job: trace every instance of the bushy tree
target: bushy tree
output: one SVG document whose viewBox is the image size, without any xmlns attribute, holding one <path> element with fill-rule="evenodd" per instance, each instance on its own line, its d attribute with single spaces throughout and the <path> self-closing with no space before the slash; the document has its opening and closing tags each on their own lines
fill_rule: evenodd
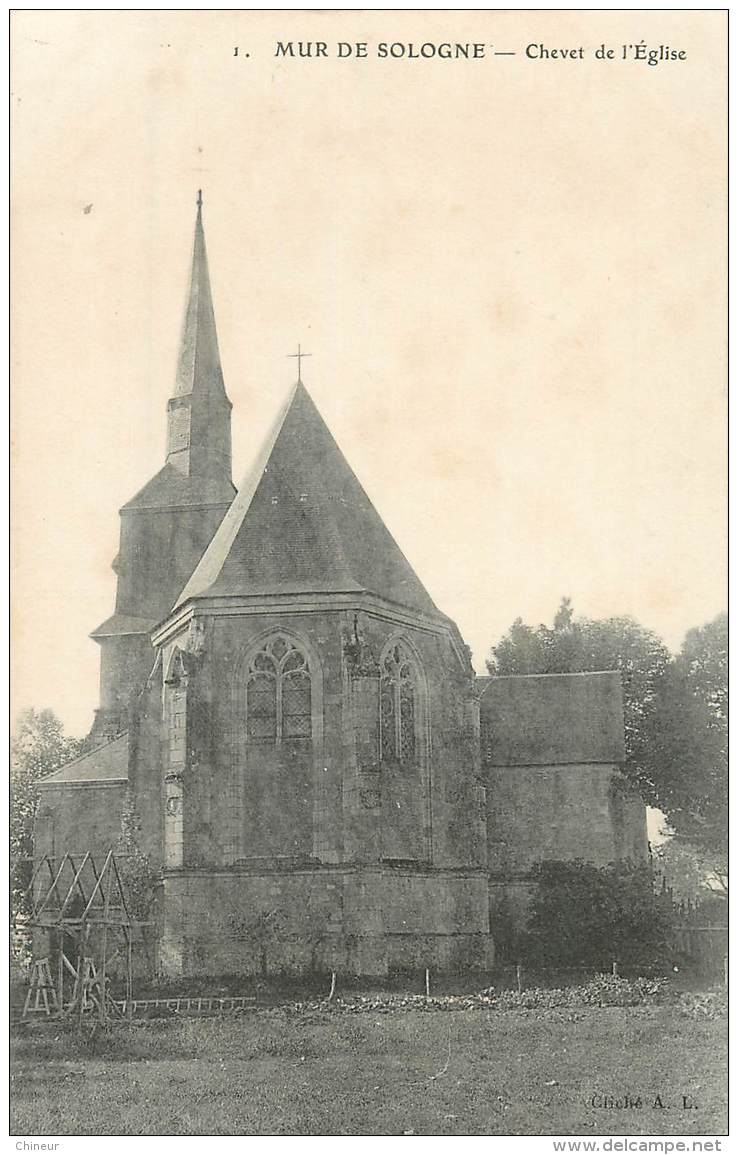
<svg viewBox="0 0 738 1155">
<path fill-rule="evenodd" d="M 667 964 L 669 957 L 671 934 L 671 914 L 669 906 L 654 893 L 650 868 L 617 863 L 601 869 L 585 862 L 550 861 L 537 865 L 532 874 L 536 887 L 523 946 L 526 956 L 534 965 L 559 968 L 582 966 L 609 970 L 613 961 L 627 968 Z"/>
<path fill-rule="evenodd" d="M 674 678 L 681 683 L 683 696 L 689 703 L 688 711 L 676 722 L 672 708 L 672 729 L 666 709 L 659 718 L 664 745 L 669 742 L 672 753 L 673 778 L 663 783 L 661 809 L 665 811 L 674 830 L 690 844 L 711 889 L 727 892 L 728 692 L 728 622 L 726 614 L 720 614 L 712 621 L 687 633 L 681 650 L 674 663 Z M 678 725 L 683 737 L 688 717 L 691 731 L 677 750 L 674 733 Z M 700 779 L 695 790 L 695 771 L 701 767 Z"/>
<path fill-rule="evenodd" d="M 718 860 L 725 859 L 727 852 L 727 755 L 725 735 L 713 719 L 709 705 L 693 688 L 686 663 L 678 657 L 667 668 L 658 687 L 655 703 L 640 752 L 641 779 L 648 785 L 648 800 L 664 812 L 673 831 L 700 851 L 711 853 Z"/>
<path fill-rule="evenodd" d="M 723 613 L 702 627 L 693 629 L 686 634 L 680 656 L 691 686 L 708 708 L 714 724 L 727 740 L 728 690 L 728 616 Z"/>
<path fill-rule="evenodd" d="M 697 906 L 704 906 L 707 901 L 714 905 L 716 899 L 726 900 L 728 887 L 727 870 L 720 870 L 720 864 L 715 855 L 704 852 L 681 836 L 671 836 L 654 848 L 654 864 L 658 872 L 658 878 L 676 903 L 691 903 Z"/>
<path fill-rule="evenodd" d="M 30 880 L 31 870 L 28 861 L 34 856 L 33 833 L 39 798 L 39 781 L 80 754 L 82 746 L 81 740 L 66 736 L 61 720 L 49 709 L 36 710 L 30 707 L 19 715 L 11 744 L 10 777 L 10 851 L 16 867 L 13 876 L 13 911 L 18 914 L 22 903 L 22 896 Z"/>
<path fill-rule="evenodd" d="M 548 672 L 546 668 L 548 664 L 544 638 L 540 635 L 544 627 L 535 629 L 525 624 L 521 618 L 516 618 L 508 632 L 493 649 L 491 657 L 487 662 L 488 672 L 493 675 L 518 675 Z"/>
</svg>

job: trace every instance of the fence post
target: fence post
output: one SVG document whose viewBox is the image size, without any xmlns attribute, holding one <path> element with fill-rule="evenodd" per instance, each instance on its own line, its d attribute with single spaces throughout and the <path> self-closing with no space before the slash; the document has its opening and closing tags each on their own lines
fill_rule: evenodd
<svg viewBox="0 0 738 1155">
<path fill-rule="evenodd" d="M 133 971 L 132 948 L 132 942 L 133 928 L 129 924 L 127 938 L 127 960 L 126 983 L 127 1019 L 130 1026 L 132 1024 L 133 1012 Z"/>
<path fill-rule="evenodd" d="M 618 964 L 616 960 L 612 960 L 612 975 L 617 978 L 618 975 Z"/>
<path fill-rule="evenodd" d="M 516 972 L 517 990 L 519 995 L 522 994 L 522 969 L 521 964 L 519 961 L 516 966 Z"/>
<path fill-rule="evenodd" d="M 430 987 L 429 968 L 425 968 L 425 987 L 426 999 L 429 999 L 430 995 Z"/>
</svg>

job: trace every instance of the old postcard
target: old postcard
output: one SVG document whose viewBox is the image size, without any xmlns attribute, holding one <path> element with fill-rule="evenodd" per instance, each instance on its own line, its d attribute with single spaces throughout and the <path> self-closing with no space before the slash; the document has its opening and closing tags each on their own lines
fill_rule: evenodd
<svg viewBox="0 0 738 1155">
<path fill-rule="evenodd" d="M 727 1127 L 726 130 L 727 15 L 724 11 L 24 10 L 12 14 L 12 203 L 13 733 L 10 809 L 12 1132 L 29 1151 L 60 1136 L 491 1135 L 565 1151 L 582 1134 L 638 1151 L 638 1136 L 683 1136 L 683 1150 L 717 1151 Z"/>
</svg>

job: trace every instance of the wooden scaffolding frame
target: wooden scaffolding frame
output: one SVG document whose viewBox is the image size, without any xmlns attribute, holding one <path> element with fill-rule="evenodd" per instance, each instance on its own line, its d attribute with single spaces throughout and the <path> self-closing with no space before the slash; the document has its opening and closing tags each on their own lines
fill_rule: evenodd
<svg viewBox="0 0 738 1155">
<path fill-rule="evenodd" d="M 112 1017 L 131 1017 L 133 1006 L 133 939 L 135 931 L 152 924 L 131 915 L 118 863 L 128 856 L 109 849 L 102 857 L 87 851 L 80 854 L 65 853 L 60 860 L 45 854 L 34 861 L 30 882 L 26 892 L 31 913 L 28 929 L 54 932 L 57 940 L 55 959 L 41 958 L 34 961 L 23 1013 L 24 1020 L 33 1012 L 77 1017 L 81 1026 L 85 1013 L 91 1013 L 104 1025 Z M 122 952 L 125 956 L 126 993 L 123 1008 L 111 997 L 108 968 L 113 958 Z M 91 937 L 94 930 L 101 931 L 97 964 L 92 951 Z M 73 944 L 71 960 L 67 952 L 70 940 Z M 71 981 L 69 997 L 65 1000 L 65 979 L 68 992 Z"/>
</svg>

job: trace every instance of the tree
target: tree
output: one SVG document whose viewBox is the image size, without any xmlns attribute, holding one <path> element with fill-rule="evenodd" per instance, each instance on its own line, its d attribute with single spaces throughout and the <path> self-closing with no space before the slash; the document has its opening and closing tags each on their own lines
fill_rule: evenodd
<svg viewBox="0 0 738 1155">
<path fill-rule="evenodd" d="M 10 768 L 11 798 L 10 829 L 11 853 L 14 857 L 31 857 L 33 853 L 33 828 L 38 802 L 38 781 L 79 755 L 82 745 L 81 740 L 65 736 L 62 721 L 49 709 L 36 710 L 30 707 L 19 715 L 11 745 L 11 764 Z"/>
<path fill-rule="evenodd" d="M 655 864 L 666 888 L 676 903 L 688 903 L 703 907 L 707 899 L 724 901 L 727 897 L 727 872 L 717 873 L 715 856 L 706 854 L 680 836 L 672 836 L 657 846 L 654 851 Z"/>
<path fill-rule="evenodd" d="M 62 721 L 49 709 L 36 710 L 30 707 L 19 715 L 11 745 L 10 784 L 10 842 L 11 858 L 15 860 L 30 860 L 33 855 L 33 833 L 39 797 L 38 781 L 80 754 L 82 746 L 81 740 L 65 736 Z M 29 865 L 20 863 L 14 879 L 15 898 L 25 891 L 30 874 Z M 17 911 L 17 900 L 12 908 Z"/>
<path fill-rule="evenodd" d="M 681 658 L 692 689 L 702 700 L 710 711 L 714 724 L 727 739 L 728 669 L 728 616 L 723 613 L 702 627 L 693 629 L 686 634 L 681 652 Z"/>
<path fill-rule="evenodd" d="M 640 752 L 641 777 L 649 785 L 649 801 L 664 812 L 673 831 L 699 850 L 723 857 L 727 854 L 727 754 L 724 732 L 715 724 L 708 702 L 692 688 L 687 665 L 678 657 L 668 667 L 658 687 L 653 711 L 649 720 Z"/>
<path fill-rule="evenodd" d="M 527 627 L 519 617 L 493 651 L 487 664 L 490 674 L 548 673 L 616 669 L 622 674 L 626 759 L 625 770 L 648 804 L 663 810 L 674 830 L 704 851 L 723 857 L 727 836 L 727 620 L 725 615 L 687 634 L 681 653 L 673 658 L 660 638 L 628 616 L 600 620 L 575 619 L 569 599 L 563 600 L 551 626 Z"/>
<path fill-rule="evenodd" d="M 727 892 L 728 788 L 728 743 L 727 710 L 728 644 L 727 615 L 721 613 L 712 621 L 687 633 L 680 652 L 670 662 L 659 685 L 643 754 L 645 772 L 651 783 L 654 802 L 666 815 L 673 832 L 692 848 L 711 889 Z"/>
<path fill-rule="evenodd" d="M 508 632 L 493 650 L 491 659 L 487 663 L 488 673 L 493 674 L 527 674 L 543 672 L 547 663 L 544 641 L 539 632 L 545 628 L 540 626 L 538 631 L 523 623 L 522 618 L 516 618 Z"/>
</svg>

